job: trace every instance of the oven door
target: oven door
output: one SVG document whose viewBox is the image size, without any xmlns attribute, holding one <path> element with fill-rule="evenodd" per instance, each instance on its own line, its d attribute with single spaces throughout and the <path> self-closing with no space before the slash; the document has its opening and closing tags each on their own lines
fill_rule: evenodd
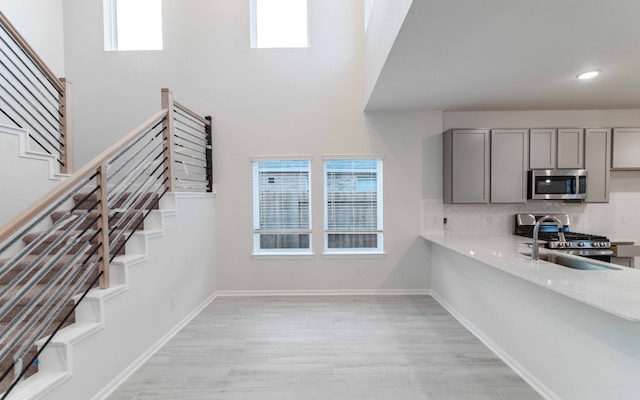
<svg viewBox="0 0 640 400">
<path fill-rule="evenodd" d="M 538 199 L 542 200 L 557 199 L 565 200 L 582 199 L 586 198 L 587 184 L 587 170 L 533 170 L 529 172 L 529 190 L 528 188 L 529 199 Z"/>
<path fill-rule="evenodd" d="M 614 252 L 610 249 L 572 249 L 570 250 L 559 250 L 563 253 L 569 254 L 576 255 L 583 257 L 606 262 L 610 263 Z"/>
</svg>

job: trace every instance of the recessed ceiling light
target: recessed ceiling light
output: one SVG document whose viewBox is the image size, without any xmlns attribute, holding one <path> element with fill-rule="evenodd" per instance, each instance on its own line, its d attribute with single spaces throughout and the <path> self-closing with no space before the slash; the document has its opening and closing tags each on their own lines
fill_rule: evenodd
<svg viewBox="0 0 640 400">
<path fill-rule="evenodd" d="M 586 71 L 581 73 L 577 75 L 577 78 L 583 80 L 591 79 L 597 76 L 601 73 L 601 70 L 589 70 L 591 71 Z"/>
</svg>

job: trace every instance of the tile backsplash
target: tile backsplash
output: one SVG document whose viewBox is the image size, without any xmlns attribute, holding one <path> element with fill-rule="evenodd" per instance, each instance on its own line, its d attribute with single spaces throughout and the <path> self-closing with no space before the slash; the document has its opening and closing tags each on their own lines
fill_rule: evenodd
<svg viewBox="0 0 640 400">
<path fill-rule="evenodd" d="M 512 234 L 514 229 L 514 215 L 518 213 L 561 213 L 568 214 L 572 223 L 571 231 L 585 231 L 586 222 L 585 211 L 586 205 L 582 203 L 566 203 L 559 201 L 530 201 L 524 204 L 443 204 L 441 199 L 422 199 L 422 231 L 430 233 L 474 234 L 480 235 Z M 443 218 L 447 218 L 447 224 L 443 223 Z"/>
</svg>

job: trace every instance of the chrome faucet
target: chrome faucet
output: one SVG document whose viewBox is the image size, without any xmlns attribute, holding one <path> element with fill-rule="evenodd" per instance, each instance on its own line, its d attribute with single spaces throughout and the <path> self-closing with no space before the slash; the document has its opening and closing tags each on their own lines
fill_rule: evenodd
<svg viewBox="0 0 640 400">
<path fill-rule="evenodd" d="M 533 239 L 531 255 L 531 260 L 535 261 L 539 259 L 538 236 L 540 225 L 545 221 L 551 221 L 555 222 L 558 228 L 558 232 L 559 240 L 563 242 L 567 241 L 566 240 L 563 231 L 564 225 L 560 219 L 554 216 L 546 215 L 536 221 L 534 228 L 533 235 Z"/>
</svg>

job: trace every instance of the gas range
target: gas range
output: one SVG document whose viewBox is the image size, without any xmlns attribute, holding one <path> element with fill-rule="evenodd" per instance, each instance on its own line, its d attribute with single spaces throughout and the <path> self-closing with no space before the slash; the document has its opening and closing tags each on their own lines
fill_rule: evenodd
<svg viewBox="0 0 640 400">
<path fill-rule="evenodd" d="M 546 247 L 553 249 L 603 249 L 610 248 L 610 243 L 608 237 L 575 232 L 564 232 L 565 242 L 559 241 L 559 236 L 557 232 L 543 232 L 538 235 L 540 240 L 547 241 Z M 531 235 L 525 235 L 528 237 L 532 237 L 532 232 Z"/>
<path fill-rule="evenodd" d="M 566 241 L 560 241 L 558 232 L 559 230 L 555 223 L 551 221 L 546 221 L 541 224 L 538 236 L 538 240 L 546 241 L 545 247 L 550 249 L 567 251 L 573 254 L 591 257 L 605 258 L 613 254 L 610 241 L 606 236 L 575 232 L 570 232 L 570 220 L 568 215 L 564 214 L 516 214 L 515 219 L 515 229 L 514 234 L 530 238 L 533 238 L 534 227 L 537 220 L 547 215 L 551 215 L 558 218 L 564 226 L 562 230 Z"/>
</svg>

